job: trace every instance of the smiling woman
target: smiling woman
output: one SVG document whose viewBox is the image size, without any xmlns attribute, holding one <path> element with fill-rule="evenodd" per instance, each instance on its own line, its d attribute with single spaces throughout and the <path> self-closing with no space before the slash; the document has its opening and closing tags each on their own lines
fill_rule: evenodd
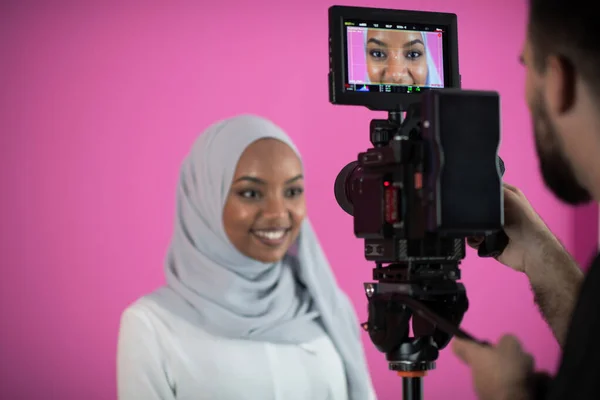
<svg viewBox="0 0 600 400">
<path fill-rule="evenodd" d="M 270 121 L 256 116 L 244 115 L 216 123 L 200 136 L 182 166 L 178 190 L 175 229 L 165 266 L 167 285 L 142 297 L 126 309 L 122 315 L 118 348 L 118 392 L 120 400 L 220 399 L 303 400 L 371 400 L 375 397 L 359 333 L 359 324 L 351 302 L 339 288 L 306 214 L 303 181 L 303 166 L 297 149 L 284 132 Z"/>
<path fill-rule="evenodd" d="M 286 252 L 297 238 L 306 211 L 303 184 L 302 165 L 299 158 L 289 146 L 277 139 L 261 139 L 249 146 L 242 155 L 237 165 L 233 183 L 224 210 L 224 228 L 230 240 L 239 251 L 251 258 L 265 262 L 275 262 L 283 258 Z"/>
</svg>

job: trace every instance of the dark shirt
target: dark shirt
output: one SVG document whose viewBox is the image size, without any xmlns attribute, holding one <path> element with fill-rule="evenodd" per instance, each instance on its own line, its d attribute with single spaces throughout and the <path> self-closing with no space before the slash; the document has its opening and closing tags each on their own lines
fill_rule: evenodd
<svg viewBox="0 0 600 400">
<path fill-rule="evenodd" d="M 596 365 L 596 361 L 600 361 L 600 255 L 597 255 L 589 268 L 581 289 L 572 317 L 563 352 L 561 363 L 556 376 L 547 386 L 545 399 L 550 400 L 600 400 L 600 365 Z"/>
</svg>

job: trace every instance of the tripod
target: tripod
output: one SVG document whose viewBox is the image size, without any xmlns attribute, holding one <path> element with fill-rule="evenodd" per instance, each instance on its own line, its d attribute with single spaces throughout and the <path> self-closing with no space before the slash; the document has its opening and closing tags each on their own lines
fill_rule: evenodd
<svg viewBox="0 0 600 400">
<path fill-rule="evenodd" d="M 455 332 L 468 308 L 468 301 L 464 285 L 455 281 L 460 275 L 457 262 L 429 264 L 425 263 L 406 262 L 392 264 L 385 267 L 378 265 L 373 274 L 378 283 L 364 283 L 369 305 L 369 319 L 362 327 L 368 331 L 371 340 L 378 350 L 386 355 L 390 370 L 396 371 L 403 380 L 403 400 L 423 400 L 423 379 L 429 371 L 435 369 L 439 351 L 446 347 L 454 335 L 447 332 Z M 410 336 L 410 327 L 412 321 L 413 336 Z M 443 321 L 436 321 L 437 316 L 443 317 Z"/>
</svg>

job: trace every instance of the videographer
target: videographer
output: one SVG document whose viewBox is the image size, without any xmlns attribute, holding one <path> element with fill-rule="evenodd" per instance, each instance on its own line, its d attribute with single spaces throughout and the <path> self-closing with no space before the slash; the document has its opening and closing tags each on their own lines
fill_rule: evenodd
<svg viewBox="0 0 600 400">
<path fill-rule="evenodd" d="M 519 189 L 505 184 L 505 230 L 510 239 L 508 246 L 498 260 L 529 278 L 538 305 L 563 350 L 562 360 L 557 375 L 552 379 L 535 373 L 532 357 L 524 352 L 515 336 L 504 336 L 496 346 L 489 347 L 458 339 L 454 341 L 454 351 L 471 369 L 477 394 L 480 400 L 505 399 L 600 399 L 600 370 L 595 363 L 600 357 L 600 254 L 593 262 L 585 279 L 578 266 L 537 214 Z M 526 96 L 534 124 L 536 146 L 543 178 L 548 188 L 562 201 L 573 205 L 600 200 L 600 82 L 600 44 L 594 34 L 596 18 L 581 2 L 561 0 L 530 0 L 527 37 L 521 60 L 526 68 Z M 479 241 L 472 238 L 470 246 L 477 248 Z"/>
</svg>

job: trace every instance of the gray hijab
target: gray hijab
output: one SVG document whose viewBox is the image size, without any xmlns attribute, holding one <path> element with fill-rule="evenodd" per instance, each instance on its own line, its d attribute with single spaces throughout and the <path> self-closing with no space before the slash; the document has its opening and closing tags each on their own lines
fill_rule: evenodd
<svg viewBox="0 0 600 400">
<path fill-rule="evenodd" d="M 203 328 L 216 335 L 232 338 L 279 343 L 299 344 L 328 334 L 341 356 L 345 367 L 349 396 L 350 400 L 364 400 L 370 397 L 370 379 L 359 332 L 359 324 L 351 302 L 338 286 L 308 218 L 303 223 L 296 246 L 280 263 L 265 264 L 244 256 L 230 242 L 224 231 L 222 216 L 224 206 L 239 158 L 248 146 L 259 139 L 274 138 L 286 143 L 299 155 L 298 151 L 288 136 L 275 124 L 263 118 L 251 115 L 242 115 L 213 124 L 198 138 L 182 165 L 177 196 L 177 210 L 174 233 L 167 257 L 165 269 L 168 287 L 193 307 Z"/>
</svg>

